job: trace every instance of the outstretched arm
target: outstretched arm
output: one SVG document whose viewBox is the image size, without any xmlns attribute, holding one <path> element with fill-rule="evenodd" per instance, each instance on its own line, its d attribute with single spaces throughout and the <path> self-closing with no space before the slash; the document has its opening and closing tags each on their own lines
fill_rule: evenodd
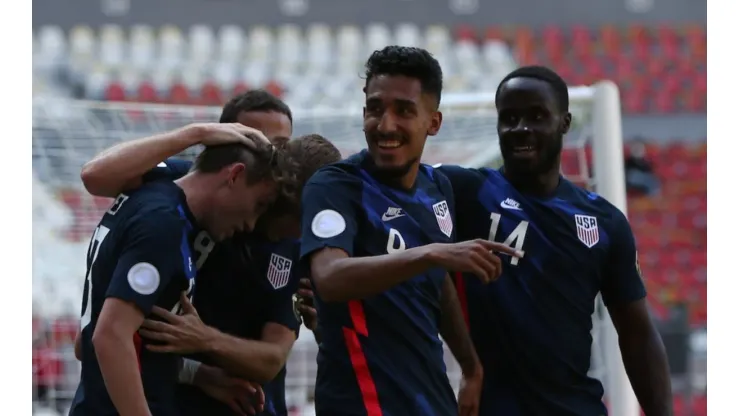
<svg viewBox="0 0 740 416">
<path fill-rule="evenodd" d="M 134 189 L 142 184 L 142 176 L 166 159 L 176 155 L 196 144 L 213 145 L 241 142 L 249 146 L 253 145 L 252 141 L 270 143 L 259 131 L 237 123 L 230 124 L 214 123 L 195 123 L 172 131 L 118 144 L 104 151 L 83 166 L 81 174 L 82 182 L 89 193 L 99 196 L 114 197 L 124 191 Z"/>
</svg>

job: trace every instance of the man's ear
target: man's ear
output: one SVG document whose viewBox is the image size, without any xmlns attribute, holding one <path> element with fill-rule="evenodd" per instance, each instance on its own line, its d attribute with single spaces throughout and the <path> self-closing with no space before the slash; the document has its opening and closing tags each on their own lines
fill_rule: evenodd
<svg viewBox="0 0 740 416">
<path fill-rule="evenodd" d="M 226 168 L 227 175 L 226 177 L 228 185 L 232 186 L 237 183 L 238 180 L 244 180 L 249 179 L 244 177 L 246 174 L 246 166 L 242 163 L 234 163 Z"/>
<path fill-rule="evenodd" d="M 567 134 L 571 126 L 572 121 L 572 117 L 571 113 L 567 112 L 563 117 L 562 122 L 560 128 L 560 133 L 563 135 Z"/>
</svg>

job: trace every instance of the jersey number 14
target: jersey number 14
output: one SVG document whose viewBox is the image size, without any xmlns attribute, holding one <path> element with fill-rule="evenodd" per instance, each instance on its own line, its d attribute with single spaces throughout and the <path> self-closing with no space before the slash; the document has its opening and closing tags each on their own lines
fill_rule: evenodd
<svg viewBox="0 0 740 416">
<path fill-rule="evenodd" d="M 521 221 L 505 239 L 502 243 L 514 248 L 515 250 L 523 252 L 523 247 L 529 223 L 528 221 Z M 498 230 L 501 219 L 501 214 L 493 212 L 490 214 L 491 223 L 488 240 L 495 242 L 495 238 Z M 511 256 L 510 264 L 515 266 L 518 265 L 520 258 Z"/>
</svg>

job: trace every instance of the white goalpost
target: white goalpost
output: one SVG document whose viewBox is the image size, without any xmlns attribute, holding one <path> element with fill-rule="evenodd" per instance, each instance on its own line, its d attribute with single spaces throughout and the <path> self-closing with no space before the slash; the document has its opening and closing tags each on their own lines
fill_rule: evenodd
<svg viewBox="0 0 740 416">
<path fill-rule="evenodd" d="M 218 120 L 221 108 L 128 103 L 99 102 L 33 98 L 33 136 L 34 196 L 39 188 L 58 199 L 71 199 L 55 208 L 66 212 L 34 219 L 34 228 L 53 230 L 55 238 L 34 238 L 34 302 L 49 311 L 77 314 L 80 303 L 86 246 L 89 235 L 106 206 L 84 193 L 79 177 L 81 166 L 94 155 L 118 142 L 176 128 L 192 122 Z M 595 85 L 570 88 L 571 111 L 574 115 L 573 131 L 564 140 L 564 150 L 575 158 L 575 172 L 563 172 L 576 181 L 587 185 L 625 212 L 627 208 L 624 173 L 620 101 L 617 85 L 605 81 Z M 466 94 L 445 94 L 442 100 L 443 126 L 439 135 L 428 139 L 423 160 L 428 163 L 453 163 L 471 167 L 494 166 L 500 162 L 493 92 Z M 623 367 L 615 330 L 601 301 L 597 298 L 594 316 L 592 374 L 604 383 L 611 415 L 618 416 L 639 416 L 639 408 Z M 294 109 L 294 135 L 317 133 L 329 138 L 347 155 L 365 147 L 360 103 L 348 103 L 341 108 Z M 288 364 L 288 403 L 300 406 L 309 400 L 315 379 L 315 362 L 316 346 L 312 339 L 297 342 Z M 447 352 L 449 374 L 453 382 L 459 378 L 459 370 Z M 65 239 L 71 230 L 86 236 L 81 242 Z M 65 216 L 64 227 L 53 223 L 58 216 Z M 34 211 L 49 206 L 48 202 L 39 207 L 34 201 Z M 184 156 L 194 156 L 194 149 Z M 591 152 L 593 163 L 588 162 Z"/>
</svg>

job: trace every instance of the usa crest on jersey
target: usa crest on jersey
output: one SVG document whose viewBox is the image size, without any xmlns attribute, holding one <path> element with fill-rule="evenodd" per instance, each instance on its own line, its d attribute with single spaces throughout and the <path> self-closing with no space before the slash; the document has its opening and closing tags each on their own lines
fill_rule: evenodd
<svg viewBox="0 0 740 416">
<path fill-rule="evenodd" d="M 287 285 L 289 281 L 292 263 L 292 260 L 282 256 L 272 253 L 267 273 L 267 278 L 274 289 L 279 289 Z"/>
<path fill-rule="evenodd" d="M 575 219 L 578 239 L 588 247 L 591 248 L 599 242 L 600 238 L 598 225 L 596 217 L 576 214 Z"/>
<path fill-rule="evenodd" d="M 446 201 L 442 201 L 437 203 L 432 206 L 434 213 L 441 231 L 448 237 L 451 237 L 452 232 L 453 228 L 453 223 L 447 202 Z"/>
</svg>

